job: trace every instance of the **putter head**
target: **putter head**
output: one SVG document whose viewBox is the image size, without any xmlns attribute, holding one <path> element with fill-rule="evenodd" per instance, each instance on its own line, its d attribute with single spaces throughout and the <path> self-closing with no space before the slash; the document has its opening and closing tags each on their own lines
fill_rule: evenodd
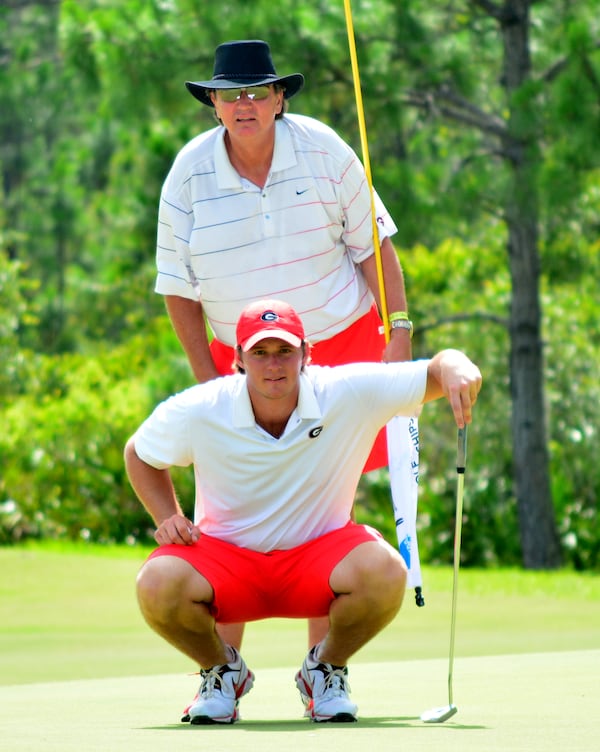
<svg viewBox="0 0 600 752">
<path fill-rule="evenodd" d="M 458 712 L 458 710 L 456 706 L 452 704 L 432 709 L 423 712 L 420 717 L 423 722 L 428 723 L 443 723 Z"/>
</svg>

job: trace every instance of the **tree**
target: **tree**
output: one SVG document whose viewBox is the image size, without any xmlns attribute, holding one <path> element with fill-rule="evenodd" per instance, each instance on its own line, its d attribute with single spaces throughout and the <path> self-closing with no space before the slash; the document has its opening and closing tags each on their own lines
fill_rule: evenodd
<svg viewBox="0 0 600 752">
<path fill-rule="evenodd" d="M 540 299 L 540 289 L 560 291 L 560 301 L 572 300 L 595 268 L 593 238 L 599 233 L 597 180 L 591 171 L 600 165 L 598 40 L 600 23 L 593 1 L 532 3 L 524 0 L 455 0 L 445 3 L 355 0 L 353 10 L 374 182 L 400 228 L 396 239 L 409 281 L 411 307 L 419 331 L 414 350 L 425 357 L 434 338 L 433 324 L 461 320 L 465 347 L 506 361 L 506 370 L 495 369 L 493 393 L 501 403 L 501 426 L 490 457 L 481 457 L 481 478 L 490 466 L 498 477 L 480 494 L 489 503 L 489 532 L 500 518 L 515 530 L 513 495 L 517 494 L 525 564 L 532 567 L 556 566 L 559 556 L 551 488 L 561 516 L 561 537 L 566 538 L 565 518 L 582 520 L 591 507 L 598 482 L 583 480 L 587 446 L 566 446 L 570 435 L 592 436 L 593 378 L 586 379 L 588 415 L 583 417 L 567 367 L 559 372 L 560 346 L 553 338 L 566 330 L 556 303 Z M 250 36 L 269 40 L 280 73 L 302 70 L 308 84 L 291 109 L 326 120 L 360 151 L 342 3 L 288 0 L 227 1 L 215 6 L 194 0 L 128 0 L 114 3 L 97 0 L 15 0 L 0 7 L 0 163 L 3 190 L 0 211 L 0 241 L 11 261 L 20 261 L 19 274 L 29 274 L 40 288 L 20 288 L 37 318 L 23 317 L 16 329 L 9 319 L 11 343 L 49 353 L 93 353 L 106 339 L 113 347 L 149 329 L 165 312 L 152 288 L 156 209 L 160 185 L 177 150 L 197 132 L 213 125 L 211 113 L 186 94 L 182 81 L 209 74 L 217 42 Z M 592 358 L 598 343 L 580 336 L 570 342 L 571 358 L 582 352 Z M 438 263 L 441 269 L 423 276 L 417 258 L 426 266 Z M 589 311 L 577 310 L 579 321 L 593 320 L 593 299 Z M 571 460 L 576 454 L 583 462 L 576 479 Z M 512 442 L 506 411 L 512 393 Z M 13 390 L 19 380 L 5 375 L 6 386 Z M 565 513 L 564 498 L 580 495 Z M 542 325 L 552 321 L 552 330 L 542 339 Z M 479 324 L 495 321 L 493 335 Z M 572 390 L 556 410 L 561 391 Z M 467 268 L 472 253 L 480 257 Z"/>
<path fill-rule="evenodd" d="M 550 139 L 546 121 L 552 117 L 552 103 L 556 93 L 548 89 L 555 78 L 575 67 L 584 75 L 577 88 L 598 101 L 598 76 L 590 58 L 597 46 L 590 35 L 577 35 L 582 46 L 570 50 L 545 71 L 533 71 L 531 56 L 532 3 L 528 0 L 472 0 L 460 8 L 454 6 L 446 19 L 448 34 L 458 34 L 468 28 L 480 39 L 473 50 L 477 55 L 483 38 L 490 40 L 490 27 L 486 20 L 492 19 L 500 39 L 502 64 L 497 76 L 505 96 L 498 98 L 489 86 L 485 100 L 475 101 L 469 96 L 465 73 L 442 72 L 438 81 L 415 89 L 408 99 L 409 104 L 463 128 L 467 126 L 480 134 L 477 150 L 468 157 L 463 154 L 465 172 L 484 153 L 490 162 L 501 163 L 505 177 L 494 197 L 489 188 L 480 184 L 480 196 L 502 216 L 507 228 L 507 247 L 512 289 L 509 322 L 514 486 L 518 504 L 524 565 L 533 568 L 558 566 L 561 559 L 550 486 L 544 394 L 544 367 L 540 299 L 540 203 L 545 189 L 540 178 L 545 162 L 560 142 L 555 131 Z M 580 31 L 586 13 L 579 18 L 565 6 L 558 23 L 573 34 L 573 26 Z M 548 23 L 549 16 L 540 14 L 536 25 L 550 38 L 553 26 Z M 577 124 L 585 131 L 598 126 L 597 114 Z M 589 168 L 598 163 L 598 148 L 587 154 Z M 546 206 L 553 198 L 547 195 L 543 199 Z M 579 174 L 586 170 L 580 162 Z"/>
<path fill-rule="evenodd" d="M 529 33 L 531 3 L 527 0 L 509 0 L 502 6 L 479 2 L 498 22 L 504 49 L 503 82 L 511 106 L 505 133 L 501 136 L 502 158 L 510 165 L 512 189 L 504 209 L 508 232 L 508 250 L 512 287 L 510 318 L 511 350 L 510 359 L 514 480 L 519 511 L 524 564 L 529 567 L 555 567 L 562 561 L 551 496 L 544 401 L 544 375 L 542 345 L 539 276 L 538 228 L 539 224 L 537 179 L 540 141 L 533 110 L 535 98 L 522 98 L 518 96 L 531 77 Z"/>
<path fill-rule="evenodd" d="M 390 36 L 371 23 L 362 23 L 359 34 L 366 108 L 377 113 L 373 123 L 380 140 L 371 139 L 376 183 L 387 197 L 386 186 L 409 211 L 399 212 L 400 235 L 406 242 L 439 243 L 441 237 L 459 236 L 468 241 L 486 236 L 485 221 L 503 222 L 512 289 L 508 311 L 510 390 L 512 401 L 513 484 L 519 512 L 523 560 L 527 567 L 556 567 L 561 559 L 551 488 L 545 406 L 545 372 L 540 280 L 544 262 L 552 275 L 564 222 L 580 215 L 577 198 L 582 195 L 585 179 L 600 163 L 598 144 L 600 75 L 597 65 L 599 24 L 591 3 L 536 3 L 525 0 L 471 0 L 440 5 L 415 1 L 396 5 L 394 15 L 379 16 Z M 365 8 L 358 4 L 355 11 L 365 19 Z"/>
</svg>

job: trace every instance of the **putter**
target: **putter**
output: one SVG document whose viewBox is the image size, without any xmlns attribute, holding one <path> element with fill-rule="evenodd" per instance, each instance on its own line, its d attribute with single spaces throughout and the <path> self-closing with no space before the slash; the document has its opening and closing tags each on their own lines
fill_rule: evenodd
<svg viewBox="0 0 600 752">
<path fill-rule="evenodd" d="M 466 464 L 467 442 L 467 425 L 463 429 L 458 429 L 457 474 L 457 487 L 453 563 L 453 582 L 450 637 L 448 683 L 448 705 L 443 706 L 424 711 L 420 717 L 424 723 L 443 723 L 457 713 L 458 709 L 453 702 L 453 688 L 452 684 L 453 672 L 456 614 L 458 576 L 460 560 L 463 503 L 464 485 L 464 477 Z"/>
</svg>

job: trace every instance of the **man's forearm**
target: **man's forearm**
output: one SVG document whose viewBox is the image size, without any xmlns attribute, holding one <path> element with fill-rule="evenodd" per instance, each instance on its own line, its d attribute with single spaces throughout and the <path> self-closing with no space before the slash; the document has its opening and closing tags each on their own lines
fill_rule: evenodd
<svg viewBox="0 0 600 752">
<path fill-rule="evenodd" d="M 130 438 L 125 448 L 124 457 L 127 474 L 131 485 L 137 496 L 157 526 L 175 514 L 183 514 L 176 496 L 175 490 L 168 470 L 163 470 L 152 467 L 139 458 L 136 452 L 134 441 Z"/>
<path fill-rule="evenodd" d="M 381 244 L 381 256 L 383 275 L 385 286 L 385 300 L 388 314 L 397 311 L 408 311 L 408 307 L 402 268 L 395 250 L 390 238 L 386 237 Z M 361 268 L 370 289 L 374 296 L 380 311 L 382 310 L 381 294 L 377 269 L 377 262 L 374 254 L 361 263 Z"/>
<path fill-rule="evenodd" d="M 172 325 L 185 352 L 195 377 L 199 383 L 211 380 L 219 375 L 216 368 L 210 352 L 202 306 L 200 302 L 177 296 L 165 296 L 165 303 Z"/>
<path fill-rule="evenodd" d="M 393 245 L 389 238 L 385 238 L 381 244 L 381 255 L 384 283 L 386 308 L 388 316 L 392 313 L 401 311 L 408 312 L 408 305 L 402 268 Z M 412 359 L 412 351 L 410 333 L 405 329 L 389 329 L 390 340 L 383 355 L 383 361 L 402 361 Z M 373 255 L 361 263 L 362 272 L 382 314 L 382 305 L 376 257 Z"/>
</svg>

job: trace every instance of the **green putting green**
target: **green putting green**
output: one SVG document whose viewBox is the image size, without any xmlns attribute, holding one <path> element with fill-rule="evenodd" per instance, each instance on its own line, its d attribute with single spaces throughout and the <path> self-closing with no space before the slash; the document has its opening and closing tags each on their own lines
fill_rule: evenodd
<svg viewBox="0 0 600 752">
<path fill-rule="evenodd" d="M 240 703 L 242 720 L 234 726 L 191 726 L 178 723 L 178 714 L 196 690 L 197 678 L 172 674 L 152 676 L 78 681 L 0 687 L 0 715 L 4 747 L 12 752 L 42 748 L 47 752 L 117 752 L 192 751 L 203 747 L 230 752 L 252 749 L 276 752 L 307 750 L 361 752 L 367 747 L 381 752 L 401 749 L 444 752 L 543 752 L 595 752 L 598 748 L 597 723 L 600 651 L 510 655 L 456 659 L 454 676 L 455 700 L 459 712 L 444 724 L 428 725 L 419 720 L 420 713 L 431 706 L 447 704 L 445 660 L 391 661 L 384 663 L 357 663 L 350 668 L 351 694 L 359 706 L 359 724 L 318 725 L 301 718 L 302 708 L 292 678 L 297 667 L 257 669 L 255 687 Z"/>
<path fill-rule="evenodd" d="M 46 751 L 93 750 L 154 752 L 175 747 L 182 752 L 208 742 L 215 750 L 295 750 L 302 744 L 313 750 L 355 752 L 369 745 L 380 750 L 405 749 L 459 751 L 595 752 L 598 748 L 595 716 L 600 698 L 600 576 L 566 572 L 460 571 L 453 689 L 458 713 L 444 724 L 423 724 L 418 717 L 425 710 L 447 704 L 448 648 L 452 570 L 424 568 L 425 609 L 416 608 L 410 592 L 396 621 L 360 652 L 350 664 L 352 696 L 359 706 L 359 724 L 315 725 L 302 718 L 302 708 L 293 679 L 306 651 L 306 629 L 303 621 L 275 620 L 249 624 L 242 653 L 256 675 L 255 687 L 240 703 L 242 722 L 230 727 L 193 727 L 179 723 L 179 713 L 197 691 L 196 667 L 152 633 L 138 614 L 133 581 L 146 552 L 90 547 L 42 547 L 0 548 L 0 706 L 3 747 L 12 752 L 42 748 Z"/>
</svg>

